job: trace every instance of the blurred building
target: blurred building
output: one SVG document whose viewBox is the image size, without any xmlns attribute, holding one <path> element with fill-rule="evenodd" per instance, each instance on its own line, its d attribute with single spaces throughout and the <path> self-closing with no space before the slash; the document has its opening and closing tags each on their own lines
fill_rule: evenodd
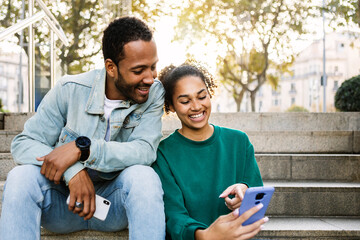
<svg viewBox="0 0 360 240">
<path fill-rule="evenodd" d="M 28 78 L 27 55 L 19 48 L 21 47 L 15 45 L 2 44 L 0 47 L 0 98 L 2 101 L 3 109 L 12 112 L 24 112 L 28 111 Z"/>
<path fill-rule="evenodd" d="M 312 43 L 306 48 L 298 54 L 292 67 L 292 75 L 283 76 L 279 84 L 277 92 L 269 84 L 264 84 L 258 92 L 256 100 L 256 112 L 281 112 L 285 111 L 294 105 L 303 107 L 312 112 L 322 111 L 323 97 L 323 86 L 321 85 L 323 72 L 323 45 L 322 38 Z M 326 42 L 325 46 L 326 52 L 326 72 L 327 76 L 326 97 L 326 108 L 328 112 L 335 111 L 334 102 L 334 97 L 337 90 L 345 80 L 360 74 L 360 40 L 350 33 L 341 34 L 339 33 L 331 33 L 326 36 Z"/>
</svg>

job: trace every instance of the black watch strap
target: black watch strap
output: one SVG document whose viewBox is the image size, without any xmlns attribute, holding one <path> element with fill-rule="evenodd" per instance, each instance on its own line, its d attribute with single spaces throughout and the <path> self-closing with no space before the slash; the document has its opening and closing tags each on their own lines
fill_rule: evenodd
<svg viewBox="0 0 360 240">
<path fill-rule="evenodd" d="M 88 137 L 84 136 L 79 136 L 81 137 L 76 138 L 75 142 L 76 146 L 80 149 L 81 153 L 80 159 L 78 160 L 83 161 L 87 160 L 90 154 L 90 151 L 91 141 Z"/>
</svg>

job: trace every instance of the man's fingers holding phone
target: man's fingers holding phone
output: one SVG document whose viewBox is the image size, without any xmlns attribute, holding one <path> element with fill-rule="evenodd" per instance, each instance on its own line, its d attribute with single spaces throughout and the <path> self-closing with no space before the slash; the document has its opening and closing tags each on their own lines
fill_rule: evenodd
<svg viewBox="0 0 360 240">
<path fill-rule="evenodd" d="M 69 196 L 67 200 L 68 205 L 68 209 L 74 213 L 74 214 L 78 214 L 80 217 L 84 217 L 84 220 L 86 220 L 90 219 L 93 215 L 96 209 L 96 206 L 95 199 L 93 198 L 88 199 L 84 201 L 79 198 L 75 200 L 74 201 L 75 197 L 72 201 L 71 196 Z"/>
<path fill-rule="evenodd" d="M 84 206 L 82 210 L 79 214 L 80 217 L 84 217 L 84 220 L 87 220 L 91 218 L 94 214 L 96 207 L 95 203 L 95 199 L 93 198 L 89 198 L 90 201 L 86 201 L 86 203 L 84 203 Z"/>
</svg>

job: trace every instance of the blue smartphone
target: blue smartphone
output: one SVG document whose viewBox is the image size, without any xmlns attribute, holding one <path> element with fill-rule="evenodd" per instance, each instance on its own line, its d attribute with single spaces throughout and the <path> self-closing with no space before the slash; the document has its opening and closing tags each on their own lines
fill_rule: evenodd
<svg viewBox="0 0 360 240">
<path fill-rule="evenodd" d="M 248 188 L 245 193 L 244 198 L 241 204 L 239 211 L 239 215 L 243 214 L 245 212 L 256 205 L 261 203 L 263 204 L 263 208 L 262 208 L 248 219 L 242 224 L 243 226 L 251 224 L 263 218 L 264 218 L 265 213 L 275 190 L 275 188 L 271 186 L 264 186 L 262 187 L 256 187 Z"/>
</svg>

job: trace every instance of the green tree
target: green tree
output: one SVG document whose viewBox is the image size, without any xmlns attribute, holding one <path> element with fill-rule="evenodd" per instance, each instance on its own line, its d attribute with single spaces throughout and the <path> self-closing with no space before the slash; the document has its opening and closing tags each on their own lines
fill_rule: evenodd
<svg viewBox="0 0 360 240">
<path fill-rule="evenodd" d="M 332 20 L 335 21 L 341 26 L 349 24 L 355 24 L 360 27 L 360 0 L 332 0 L 328 1 L 326 6 L 326 10 L 330 15 Z"/>
<path fill-rule="evenodd" d="M 287 109 L 286 112 L 310 112 L 305 108 L 301 106 L 293 105 Z"/>
<path fill-rule="evenodd" d="M 338 110 L 346 112 L 351 112 L 360 111 L 360 75 L 358 75 L 343 82 L 339 89 L 337 91 L 335 95 L 335 106 Z"/>
<path fill-rule="evenodd" d="M 145 0 L 107 0 L 107 3 L 105 7 L 107 10 L 107 14 L 110 18 L 114 18 L 118 16 L 129 15 L 133 15 L 138 17 L 144 20 L 153 28 L 155 28 L 155 23 L 160 20 L 160 17 L 166 15 L 171 15 L 171 7 L 172 3 L 169 3 L 164 0 L 151 0 L 153 1 Z"/>
<path fill-rule="evenodd" d="M 3 108 L 2 99 L 0 97 L 0 112 L 4 112 Z"/>
<path fill-rule="evenodd" d="M 179 18 L 177 39 L 184 39 L 184 36 L 191 36 L 186 44 L 190 45 L 200 39 L 206 43 L 208 38 L 215 39 L 218 45 L 226 48 L 225 57 L 220 54 L 217 61 L 220 79 L 232 94 L 238 106 L 245 92 L 250 93 L 252 111 L 255 111 L 255 103 L 256 93 L 266 81 L 270 81 L 272 85 L 276 86 L 282 71 L 286 71 L 293 58 L 293 53 L 291 44 L 293 39 L 306 31 L 302 20 L 319 13 L 309 1 L 262 0 L 202 0 L 187 2 Z"/>
<path fill-rule="evenodd" d="M 115 18 L 121 16 L 124 12 L 120 9 L 125 5 L 120 5 L 117 12 L 112 12 L 113 7 L 117 1 L 91 0 L 44 0 L 44 2 L 56 18 L 63 29 L 70 43 L 70 46 L 64 46 L 58 40 L 58 56 L 60 60 L 61 68 L 63 73 L 72 74 L 80 73 L 89 69 L 93 63 L 91 59 L 101 51 L 101 40 L 102 32 L 108 23 Z M 19 21 L 21 14 L 21 0 L 6 0 L 0 3 L 0 23 L 3 28 L 9 27 Z M 147 12 L 152 4 L 145 0 L 136 0 L 132 1 L 126 1 L 131 3 L 132 8 L 131 13 L 149 22 L 154 22 L 164 12 L 154 10 Z M 49 43 L 49 33 L 48 29 L 38 25 L 36 33 L 36 42 L 41 43 Z M 164 0 L 159 0 L 157 5 L 165 4 Z M 27 38 L 24 39 L 25 45 L 28 41 Z M 20 39 L 20 34 L 15 35 Z M 105 1 L 108 5 L 104 6 Z M 25 0 L 27 10 L 27 2 Z"/>
<path fill-rule="evenodd" d="M 102 1 L 98 0 L 82 0 L 62 1 L 58 0 L 54 1 L 46 0 L 45 3 L 50 10 L 54 15 L 60 24 L 70 42 L 70 46 L 63 46 L 58 40 L 58 56 L 60 61 L 62 72 L 72 74 L 82 72 L 91 62 L 91 57 L 95 55 L 99 52 L 99 48 L 95 47 L 101 33 L 100 29 L 102 25 L 103 14 L 102 9 Z M 14 24 L 20 20 L 22 4 L 22 0 L 5 0 L 0 6 L 0 21 L 2 27 L 8 27 Z M 39 45 L 43 45 L 49 43 L 49 30 L 44 23 L 36 23 L 36 35 L 35 42 Z M 44 59 L 49 55 L 44 55 L 42 59 L 42 64 L 45 69 L 49 70 L 49 61 Z M 27 52 L 26 44 L 28 43 L 27 35 L 27 29 L 25 29 L 24 50 Z M 36 57 L 40 58 L 40 47 L 36 47 Z M 25 18 L 27 15 L 28 1 L 25 1 Z M 40 8 L 35 4 L 35 14 Z M 16 35 L 19 40 L 21 35 L 18 32 Z M 85 48 L 90 50 L 84 51 Z"/>
</svg>

